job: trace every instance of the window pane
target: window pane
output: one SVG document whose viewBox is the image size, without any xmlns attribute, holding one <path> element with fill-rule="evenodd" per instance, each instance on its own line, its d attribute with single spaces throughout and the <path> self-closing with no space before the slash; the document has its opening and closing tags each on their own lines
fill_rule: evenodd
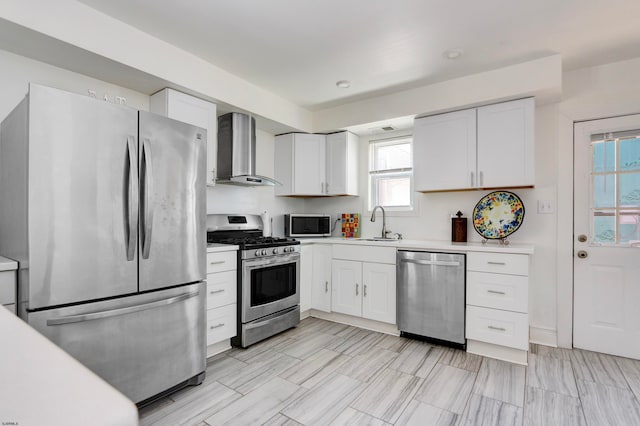
<svg viewBox="0 0 640 426">
<path fill-rule="evenodd" d="M 620 205 L 627 207 L 631 206 L 634 207 L 640 207 L 640 173 L 633 173 L 629 174 L 619 174 L 620 184 Z"/>
<path fill-rule="evenodd" d="M 640 138 L 633 138 L 635 139 L 620 140 L 620 171 L 627 171 L 640 170 Z"/>
<path fill-rule="evenodd" d="M 612 212 L 595 212 L 594 217 L 594 242 L 601 243 L 615 243 L 615 229 L 616 225 L 615 220 L 615 214 Z"/>
<path fill-rule="evenodd" d="M 606 172 L 611 172 L 615 171 L 615 141 L 608 141 L 606 142 L 598 142 L 593 144 L 593 171 L 597 173 Z"/>
<path fill-rule="evenodd" d="M 411 147 L 410 143 L 402 143 L 400 144 L 380 144 L 375 146 L 374 151 L 374 170 L 379 170 L 403 168 L 407 168 L 411 167 Z"/>
<path fill-rule="evenodd" d="M 382 176 L 378 175 L 375 179 L 376 189 L 376 196 L 378 204 L 384 206 L 411 206 L 411 196 L 410 189 L 411 185 L 409 176 Z"/>
<path fill-rule="evenodd" d="M 640 211 L 624 211 L 619 214 L 620 243 L 640 242 L 640 228 L 639 224 L 640 220 Z"/>
<path fill-rule="evenodd" d="M 594 176 L 594 208 L 600 208 L 609 207 L 614 208 L 616 207 L 615 192 L 615 183 L 616 175 L 612 174 L 606 175 L 598 175 Z"/>
</svg>

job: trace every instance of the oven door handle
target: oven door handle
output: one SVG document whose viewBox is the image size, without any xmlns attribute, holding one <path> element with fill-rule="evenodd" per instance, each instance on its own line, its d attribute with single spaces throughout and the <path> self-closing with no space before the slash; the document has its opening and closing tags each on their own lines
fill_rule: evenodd
<svg viewBox="0 0 640 426">
<path fill-rule="evenodd" d="M 299 252 L 285 256 L 275 256 L 270 258 L 266 258 L 250 259 L 244 261 L 245 267 L 253 268 L 258 267 L 262 267 L 277 264 L 284 264 L 298 261 L 300 258 Z"/>
</svg>

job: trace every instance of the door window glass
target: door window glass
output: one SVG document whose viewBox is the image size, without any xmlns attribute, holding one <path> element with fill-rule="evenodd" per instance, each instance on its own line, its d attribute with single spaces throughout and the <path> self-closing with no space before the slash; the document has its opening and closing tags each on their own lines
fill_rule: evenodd
<svg viewBox="0 0 640 426">
<path fill-rule="evenodd" d="M 592 178 L 591 201 L 593 242 L 597 244 L 618 245 L 640 244 L 640 137 L 634 134 L 640 134 L 640 130 L 620 132 L 619 138 L 615 133 L 592 135 Z"/>
</svg>

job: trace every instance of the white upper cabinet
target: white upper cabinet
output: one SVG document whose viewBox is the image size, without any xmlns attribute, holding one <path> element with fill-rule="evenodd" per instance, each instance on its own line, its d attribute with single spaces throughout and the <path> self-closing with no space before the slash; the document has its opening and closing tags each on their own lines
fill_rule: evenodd
<svg viewBox="0 0 640 426">
<path fill-rule="evenodd" d="M 534 98 L 519 100 L 416 119 L 414 126 L 414 173 L 416 190 L 422 192 L 490 188 L 521 187 L 534 186 Z"/>
<path fill-rule="evenodd" d="M 521 100 L 496 104 L 478 108 L 477 113 L 478 163 L 479 187 L 492 188 L 506 186 L 534 186 L 534 98 L 529 98 Z"/>
<path fill-rule="evenodd" d="M 276 136 L 275 145 L 275 179 L 283 184 L 276 186 L 275 194 L 283 196 L 320 196 L 343 195 L 357 195 L 358 145 L 358 137 L 346 131 L 334 134 L 328 135 L 294 133 Z"/>
<path fill-rule="evenodd" d="M 329 195 L 358 195 L 358 163 L 359 139 L 355 134 L 348 132 L 340 132 L 338 133 L 330 134 L 326 136 L 326 181 L 325 192 Z"/>
<path fill-rule="evenodd" d="M 476 109 L 471 109 L 417 119 L 414 124 L 414 184 L 417 191 L 436 191 L 475 187 L 476 157 Z"/>
<path fill-rule="evenodd" d="M 150 99 L 150 112 L 166 116 L 170 118 L 203 128 L 207 130 L 207 169 L 206 184 L 210 186 L 215 185 L 217 153 L 217 122 L 216 105 L 210 102 L 176 91 L 172 89 L 166 88 L 152 95 Z"/>
</svg>

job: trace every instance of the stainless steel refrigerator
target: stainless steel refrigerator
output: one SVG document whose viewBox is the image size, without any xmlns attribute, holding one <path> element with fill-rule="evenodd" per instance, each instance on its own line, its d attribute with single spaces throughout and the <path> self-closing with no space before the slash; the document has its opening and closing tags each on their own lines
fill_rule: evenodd
<svg viewBox="0 0 640 426">
<path fill-rule="evenodd" d="M 18 285 L 19 315 L 32 326 L 137 403 L 178 385 L 203 381 L 206 362 L 205 345 L 206 203 L 205 185 L 206 131 L 168 118 L 80 95 L 32 84 L 26 97 L 0 125 L 0 253 L 19 262 Z"/>
</svg>

